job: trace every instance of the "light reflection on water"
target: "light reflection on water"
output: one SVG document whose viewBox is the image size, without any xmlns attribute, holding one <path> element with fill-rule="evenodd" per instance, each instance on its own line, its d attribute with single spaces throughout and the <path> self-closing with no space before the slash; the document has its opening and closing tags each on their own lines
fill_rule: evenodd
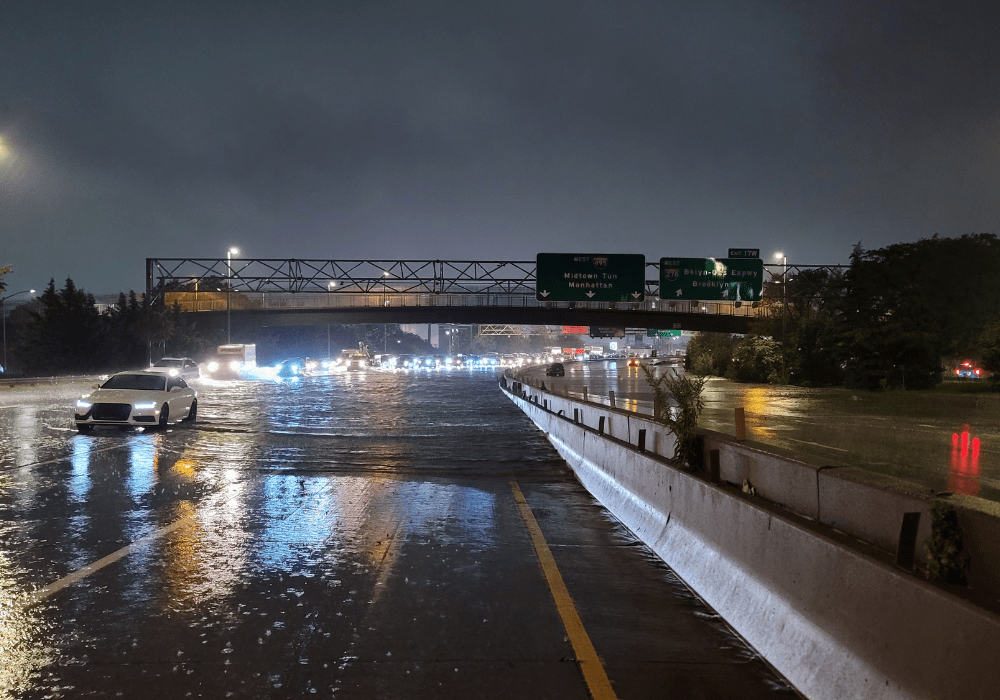
<svg viewBox="0 0 1000 700">
<path fill-rule="evenodd" d="M 50 633 L 50 626 L 40 609 L 25 606 L 30 595 L 23 583 L 27 573 L 18 566 L 0 548 L 0 660 L 0 698 L 17 698 L 30 687 L 35 673 L 53 660 L 55 651 L 47 638 Z"/>
<path fill-rule="evenodd" d="M 952 445 L 950 457 L 950 467 L 948 485 L 949 490 L 954 492 L 972 496 L 978 496 L 980 492 L 980 459 L 981 443 L 979 438 L 972 436 L 968 425 L 964 425 L 961 430 L 952 435 Z"/>
<path fill-rule="evenodd" d="M 37 447 L 39 443 L 39 435 L 42 425 L 38 418 L 38 410 L 31 406 L 22 406 L 17 409 L 14 427 L 16 433 L 21 439 L 17 442 L 16 459 L 16 464 L 26 464 L 38 461 Z"/>
<path fill-rule="evenodd" d="M 76 633 L 70 610 L 119 609 L 122 622 L 152 614 L 182 615 L 194 625 L 210 609 L 225 609 L 246 584 L 275 575 L 324 571 L 334 577 L 363 570 L 385 583 L 406 544 L 430 540 L 458 546 L 486 547 L 493 543 L 497 529 L 496 495 L 481 488 L 480 476 L 541 473 L 566 470 L 539 433 L 523 431 L 524 416 L 498 393 L 493 375 L 478 378 L 367 373 L 305 379 L 294 384 L 235 382 L 200 387 L 199 419 L 195 427 L 176 426 L 165 432 L 103 431 L 78 436 L 69 424 L 60 427 L 64 459 L 9 472 L 0 492 L 17 538 L 0 539 L 2 647 L 13 651 L 4 666 L 3 687 L 13 688 L 58 654 L 71 654 Z M 25 610 L 18 601 L 38 582 L 48 583 L 172 523 L 177 527 L 60 594 L 59 603 Z M 26 458 L 38 426 L 0 437 Z M 32 540 L 47 545 L 39 554 L 16 544 Z"/>
<path fill-rule="evenodd" d="M 158 458 L 157 447 L 160 436 L 155 434 L 140 434 L 131 439 L 128 444 L 128 465 L 126 481 L 126 489 L 136 503 L 144 496 L 154 490 L 157 479 L 157 462 Z M 138 533 L 130 533 L 134 540 L 143 535 Z"/>
<path fill-rule="evenodd" d="M 91 482 L 89 473 L 92 445 L 92 441 L 86 437 L 78 435 L 73 438 L 71 468 L 67 484 L 67 489 L 69 493 L 71 502 L 82 503 L 86 501 L 91 488 Z"/>
<path fill-rule="evenodd" d="M 706 427 L 732 434 L 734 430 L 734 408 L 741 405 L 746 409 L 748 439 L 792 450 L 807 458 L 834 464 L 847 464 L 912 481 L 936 491 L 951 491 L 1000 501 L 1000 455 L 995 446 L 1000 444 L 1000 397 L 988 394 L 960 395 L 930 392 L 858 392 L 841 389 L 818 389 L 773 385 L 746 385 L 714 379 L 705 386 L 706 407 L 700 423 Z M 965 425 L 957 432 L 955 425 Z"/>
</svg>

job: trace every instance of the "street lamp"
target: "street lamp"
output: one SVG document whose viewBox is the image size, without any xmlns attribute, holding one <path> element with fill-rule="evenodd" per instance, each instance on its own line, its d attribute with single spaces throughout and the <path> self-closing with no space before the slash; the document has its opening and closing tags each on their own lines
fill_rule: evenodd
<svg viewBox="0 0 1000 700">
<path fill-rule="evenodd" d="M 227 332 L 227 343 L 231 345 L 231 283 L 232 279 L 231 256 L 235 254 L 239 254 L 239 250 L 235 247 L 230 247 L 227 251 Z"/>
<path fill-rule="evenodd" d="M 784 253 L 779 252 L 775 254 L 775 260 L 779 259 L 782 261 L 783 269 L 781 286 L 782 290 L 782 343 L 784 343 L 786 338 L 786 323 L 787 315 L 786 294 L 787 272 L 787 258 Z"/>
<path fill-rule="evenodd" d="M 6 330 L 6 301 L 22 294 L 34 294 L 36 290 L 30 289 L 14 293 L 4 297 L 0 298 L 0 312 L 3 318 L 2 322 L 3 330 L 3 365 L 0 372 L 7 373 L 7 353 Z"/>
</svg>

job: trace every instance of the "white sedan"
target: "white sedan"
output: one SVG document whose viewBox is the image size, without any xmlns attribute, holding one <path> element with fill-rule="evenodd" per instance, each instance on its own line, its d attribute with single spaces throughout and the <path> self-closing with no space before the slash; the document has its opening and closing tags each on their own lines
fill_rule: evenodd
<svg viewBox="0 0 1000 700">
<path fill-rule="evenodd" d="M 187 384 L 183 378 L 162 372 L 146 371 L 119 372 L 100 385 L 94 384 L 96 391 L 77 401 L 74 417 L 77 429 L 81 432 L 88 432 L 98 425 L 133 426 L 152 426 L 164 428 L 171 422 L 189 422 L 195 420 L 197 412 L 197 392 Z"/>
</svg>

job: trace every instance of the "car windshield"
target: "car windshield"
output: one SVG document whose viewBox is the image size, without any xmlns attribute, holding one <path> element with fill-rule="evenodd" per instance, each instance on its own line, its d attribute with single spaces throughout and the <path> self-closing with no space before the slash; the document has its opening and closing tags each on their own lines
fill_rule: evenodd
<svg viewBox="0 0 1000 700">
<path fill-rule="evenodd" d="M 114 375 L 110 378 L 102 385 L 101 389 L 116 389 L 150 391 L 164 391 L 166 379 L 165 376 L 157 374 L 132 374 L 126 373 Z"/>
<path fill-rule="evenodd" d="M 154 366 L 159 367 L 183 367 L 183 360 L 179 359 L 173 359 L 163 358 L 155 363 Z"/>
</svg>

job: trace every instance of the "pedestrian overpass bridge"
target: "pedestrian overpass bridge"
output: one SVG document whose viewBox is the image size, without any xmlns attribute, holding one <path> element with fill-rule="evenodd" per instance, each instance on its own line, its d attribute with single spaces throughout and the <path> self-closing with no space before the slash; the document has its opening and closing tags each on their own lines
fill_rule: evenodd
<svg viewBox="0 0 1000 700">
<path fill-rule="evenodd" d="M 659 263 L 646 263 L 645 300 L 612 302 L 539 301 L 536 297 L 536 261 L 348 260 L 146 258 L 146 294 L 153 304 L 165 309 L 177 305 L 184 314 L 197 314 L 208 325 L 243 327 L 375 323 L 425 324 L 440 323 L 512 325 L 570 325 L 613 328 L 640 328 L 747 333 L 752 320 L 782 313 L 780 303 L 670 301 L 659 299 Z M 781 278 L 784 268 L 780 265 L 764 266 L 772 284 Z"/>
</svg>

